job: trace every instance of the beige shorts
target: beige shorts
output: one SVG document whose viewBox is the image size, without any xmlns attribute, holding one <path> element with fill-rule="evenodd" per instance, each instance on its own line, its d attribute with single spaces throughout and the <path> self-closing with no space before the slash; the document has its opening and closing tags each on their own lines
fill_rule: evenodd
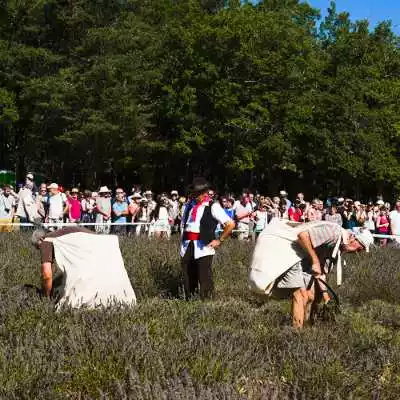
<svg viewBox="0 0 400 400">
<path fill-rule="evenodd" d="M 276 279 L 274 287 L 272 291 L 272 295 L 276 297 L 285 297 L 296 289 L 303 288 L 307 288 L 309 285 L 312 277 L 311 270 L 311 265 L 308 259 L 301 261 L 297 263 L 286 272 L 278 278 Z"/>
</svg>

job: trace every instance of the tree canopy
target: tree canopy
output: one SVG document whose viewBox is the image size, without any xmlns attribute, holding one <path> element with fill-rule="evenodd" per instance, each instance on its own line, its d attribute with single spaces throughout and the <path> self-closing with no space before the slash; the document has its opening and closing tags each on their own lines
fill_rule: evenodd
<svg viewBox="0 0 400 400">
<path fill-rule="evenodd" d="M 0 168 L 16 170 L 20 177 L 28 170 L 36 171 L 61 182 L 89 187 L 103 183 L 110 185 L 140 183 L 159 189 L 172 186 L 182 188 L 196 175 L 205 175 L 220 189 L 238 190 L 243 187 L 254 187 L 268 192 L 282 187 L 307 190 L 310 194 L 333 193 L 374 195 L 378 190 L 394 194 L 400 187 L 400 39 L 392 32 L 390 22 L 383 22 L 373 29 L 364 21 L 352 21 L 347 13 L 337 13 L 333 1 L 323 22 L 317 10 L 298 0 L 265 0 L 255 4 L 233 0 L 78 0 L 74 1 L 44 0 L 8 0 L 0 3 Z"/>
</svg>

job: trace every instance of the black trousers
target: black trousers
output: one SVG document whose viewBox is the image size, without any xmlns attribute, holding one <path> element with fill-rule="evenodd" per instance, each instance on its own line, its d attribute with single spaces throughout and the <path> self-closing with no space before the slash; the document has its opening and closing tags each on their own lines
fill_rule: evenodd
<svg viewBox="0 0 400 400">
<path fill-rule="evenodd" d="M 200 299 L 209 299 L 213 297 L 214 291 L 212 264 L 213 256 L 208 256 L 202 257 L 196 260 L 194 257 L 194 243 L 191 241 L 182 260 L 183 273 L 184 277 L 184 286 L 186 299 L 188 299 L 197 293 L 200 284 Z"/>
</svg>

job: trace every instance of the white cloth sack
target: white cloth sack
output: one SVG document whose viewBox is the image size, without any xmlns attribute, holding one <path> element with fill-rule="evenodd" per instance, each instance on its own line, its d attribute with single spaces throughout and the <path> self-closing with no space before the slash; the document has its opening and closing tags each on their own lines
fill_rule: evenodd
<svg viewBox="0 0 400 400">
<path fill-rule="evenodd" d="M 272 219 L 259 236 L 253 253 L 249 278 L 250 289 L 261 294 L 269 294 L 272 290 L 275 279 L 284 273 L 293 266 L 304 258 L 307 255 L 297 242 L 298 229 L 291 227 L 278 219 Z"/>
<path fill-rule="evenodd" d="M 304 224 L 293 224 L 288 221 L 284 222 L 278 219 L 273 219 L 259 235 L 253 254 L 249 276 L 249 281 L 250 289 L 261 294 L 270 294 L 276 279 L 291 268 L 300 261 L 309 256 L 297 241 L 298 234 L 310 226 L 317 225 L 324 222 L 319 221 L 311 222 Z M 343 236 L 340 236 L 333 250 L 332 259 L 336 260 L 335 264 L 337 276 L 337 282 L 340 286 L 342 282 L 342 275 L 341 256 L 339 248 Z"/>
<path fill-rule="evenodd" d="M 84 306 L 90 308 L 102 305 L 123 304 L 136 305 L 136 297 L 125 268 L 119 245 L 118 237 L 114 235 L 98 235 L 81 232 L 77 232 L 58 237 L 44 239 L 53 243 L 56 261 L 58 266 L 64 274 L 64 286 L 61 298 L 57 305 L 57 309 L 65 305 L 77 308 Z"/>
</svg>

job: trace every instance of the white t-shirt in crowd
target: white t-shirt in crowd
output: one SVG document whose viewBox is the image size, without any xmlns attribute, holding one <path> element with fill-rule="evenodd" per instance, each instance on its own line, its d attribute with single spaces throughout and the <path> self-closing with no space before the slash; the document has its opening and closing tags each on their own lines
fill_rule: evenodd
<svg viewBox="0 0 400 400">
<path fill-rule="evenodd" d="M 30 209 L 33 203 L 34 204 L 35 203 L 32 192 L 29 188 L 23 188 L 19 191 L 18 196 L 18 203 L 16 215 L 21 218 L 26 218 L 30 219 L 30 217 L 27 213 L 27 209 Z"/>
<path fill-rule="evenodd" d="M 0 218 L 11 218 L 13 209 L 15 206 L 15 199 L 11 194 L 7 196 L 1 193 L 0 198 Z"/>
<path fill-rule="evenodd" d="M 169 216 L 168 211 L 166 207 L 160 207 L 159 211 L 158 220 L 163 222 L 164 223 L 168 223 L 169 221 Z"/>
<path fill-rule="evenodd" d="M 268 215 L 266 211 L 262 211 L 258 210 L 256 212 L 256 232 L 260 232 L 264 229 L 267 224 L 267 221 Z"/>
<path fill-rule="evenodd" d="M 389 215 L 391 226 L 391 230 L 393 235 L 400 235 L 400 212 L 396 211 L 398 210 L 392 210 Z"/>
<path fill-rule="evenodd" d="M 64 210 L 67 199 L 64 193 L 59 192 L 55 195 L 50 196 L 49 199 L 49 212 L 48 217 L 51 219 L 59 219 L 63 217 Z"/>
</svg>

